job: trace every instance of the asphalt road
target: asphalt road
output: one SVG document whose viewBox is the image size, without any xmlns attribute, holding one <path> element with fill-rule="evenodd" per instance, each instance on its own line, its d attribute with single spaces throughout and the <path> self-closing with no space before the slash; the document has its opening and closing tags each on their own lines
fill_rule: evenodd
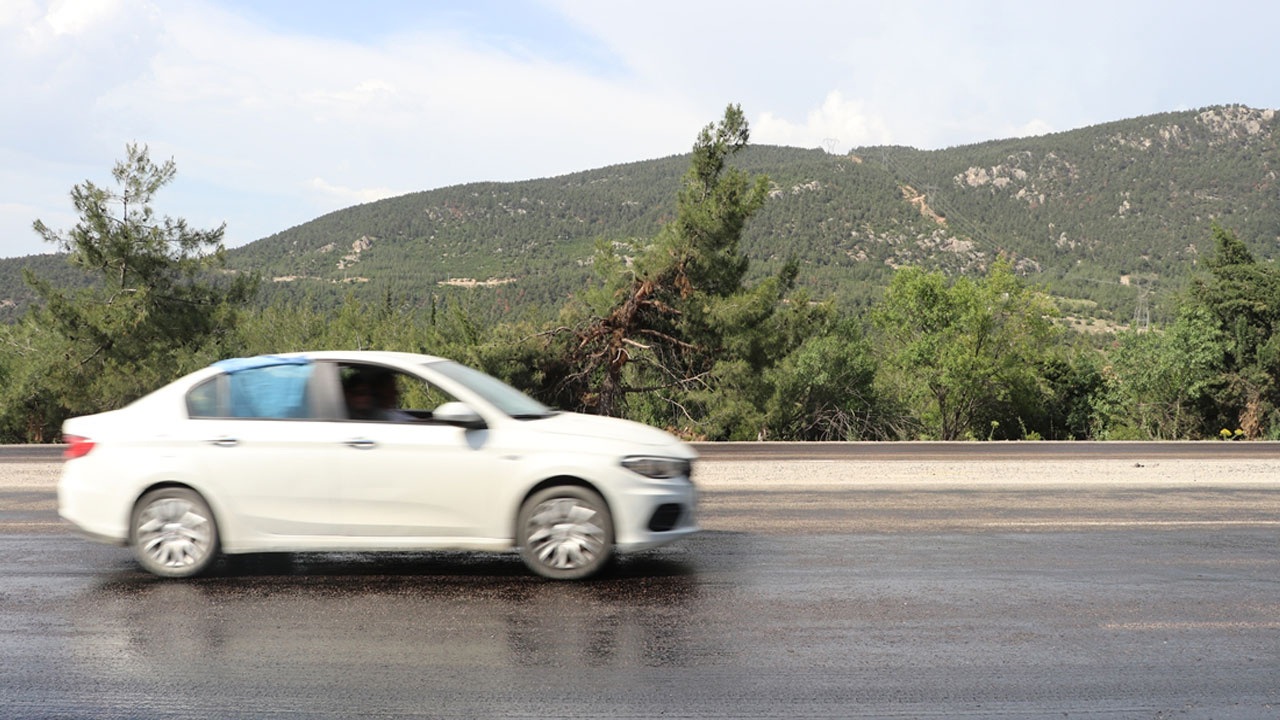
<svg viewBox="0 0 1280 720">
<path fill-rule="evenodd" d="M 1150 480 L 1128 480 L 1146 463 L 1080 461 L 1090 478 L 1064 478 L 1046 485 L 1036 461 L 992 465 L 996 485 L 974 485 L 963 468 L 929 464 L 932 481 L 914 486 L 895 479 L 904 462 L 864 463 L 859 472 L 889 479 L 873 487 L 840 475 L 840 462 L 775 462 L 766 483 L 733 479 L 759 463 L 710 463 L 701 510 L 705 532 L 679 545 L 624 558 L 601 580 L 555 584 L 532 578 L 512 554 L 269 555 L 222 563 L 211 577 L 181 582 L 160 581 L 138 571 L 126 550 L 87 542 L 57 523 L 50 484 L 56 465 L 14 462 L 0 468 L 0 717 L 770 717 L 912 717 L 1264 718 L 1280 716 L 1280 483 L 1269 484 L 1269 464 L 1160 460 Z M 814 485 L 822 471 L 832 475 L 833 484 Z"/>
</svg>

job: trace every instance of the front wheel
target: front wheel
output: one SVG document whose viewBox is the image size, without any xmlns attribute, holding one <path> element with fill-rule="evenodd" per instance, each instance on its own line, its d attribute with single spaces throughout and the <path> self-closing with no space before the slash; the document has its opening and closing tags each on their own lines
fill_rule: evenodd
<svg viewBox="0 0 1280 720">
<path fill-rule="evenodd" d="M 518 542 L 522 559 L 531 570 L 544 577 L 564 580 L 586 578 L 600 571 L 608 562 L 612 554 L 614 537 L 611 516 L 603 499 L 595 492 L 579 486 L 558 486 L 542 490 L 530 496 L 522 506 L 518 516 Z"/>
<path fill-rule="evenodd" d="M 218 535 L 216 525 L 208 505 L 198 493 L 186 487 L 159 488 L 146 494 L 140 500 L 134 510 L 131 527 L 131 544 L 135 557 L 143 568 L 159 577 L 182 578 L 198 575 L 206 570 L 216 557 L 218 546 Z"/>
</svg>

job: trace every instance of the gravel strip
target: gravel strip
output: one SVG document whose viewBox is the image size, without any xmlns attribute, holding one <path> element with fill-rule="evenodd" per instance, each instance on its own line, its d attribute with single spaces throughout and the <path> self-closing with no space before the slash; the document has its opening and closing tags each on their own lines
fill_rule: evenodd
<svg viewBox="0 0 1280 720">
<path fill-rule="evenodd" d="M 819 461 L 745 462 L 721 461 L 700 463 L 695 469 L 695 482 L 705 490 L 772 490 L 905 489 L 1034 487 L 1056 490 L 1083 487 L 1261 487 L 1280 488 L 1280 460 L 1172 460 L 1144 463 L 1125 460 L 1039 461 Z"/>
<path fill-rule="evenodd" d="M 24 490 L 41 490 L 54 491 L 61 471 L 61 463 L 37 462 L 28 463 L 20 462 L 7 462 L 0 465 L 0 489 L 11 490 L 19 489 Z"/>
</svg>

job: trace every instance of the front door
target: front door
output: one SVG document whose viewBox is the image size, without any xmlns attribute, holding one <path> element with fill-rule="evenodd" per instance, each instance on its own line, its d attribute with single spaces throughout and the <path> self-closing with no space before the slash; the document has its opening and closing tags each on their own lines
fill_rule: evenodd
<svg viewBox="0 0 1280 720">
<path fill-rule="evenodd" d="M 504 462 L 490 442 L 489 430 L 464 428 L 433 422 L 429 410 L 452 398 L 413 375 L 373 366 L 348 364 L 339 369 L 352 409 L 344 426 L 344 455 L 336 467 L 346 534 L 388 540 L 388 545 L 395 545 L 391 538 L 440 539 L 473 538 L 492 533 L 495 496 Z M 367 389 L 375 395 L 371 402 L 357 395 Z"/>
</svg>

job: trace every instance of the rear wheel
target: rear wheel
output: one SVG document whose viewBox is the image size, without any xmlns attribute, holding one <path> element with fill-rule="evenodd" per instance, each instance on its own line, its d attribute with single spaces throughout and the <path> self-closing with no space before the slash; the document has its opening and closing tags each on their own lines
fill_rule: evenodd
<svg viewBox="0 0 1280 720">
<path fill-rule="evenodd" d="M 558 486 L 542 490 L 532 495 L 521 508 L 518 518 L 518 540 L 521 556 L 526 565 L 537 574 L 553 579 L 582 579 L 598 573 L 608 562 L 612 554 L 614 537 L 611 516 L 602 498 L 596 493 L 586 488 L 575 486 Z"/>
<path fill-rule="evenodd" d="M 131 525 L 131 542 L 134 555 L 142 567 L 152 573 L 163 577 L 180 578 L 195 576 L 205 571 L 216 557 L 218 546 L 218 534 L 213 516 L 207 504 L 199 494 L 187 488 L 159 488 L 144 495 L 135 507 Z"/>
</svg>

